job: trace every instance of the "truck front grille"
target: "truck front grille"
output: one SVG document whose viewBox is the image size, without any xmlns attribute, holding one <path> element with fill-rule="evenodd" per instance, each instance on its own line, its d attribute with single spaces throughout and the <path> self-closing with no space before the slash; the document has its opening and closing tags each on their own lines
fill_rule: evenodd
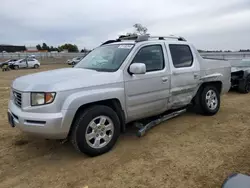
<svg viewBox="0 0 250 188">
<path fill-rule="evenodd" d="M 22 94 L 18 92 L 14 91 L 13 92 L 13 98 L 14 102 L 17 106 L 21 108 L 22 104 Z"/>
</svg>

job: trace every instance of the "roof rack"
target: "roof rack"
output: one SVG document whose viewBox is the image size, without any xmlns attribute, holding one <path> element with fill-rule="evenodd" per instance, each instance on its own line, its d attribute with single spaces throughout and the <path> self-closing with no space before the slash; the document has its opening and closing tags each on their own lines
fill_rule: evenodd
<svg viewBox="0 0 250 188">
<path fill-rule="evenodd" d="M 158 40 L 173 39 L 177 39 L 179 41 L 185 41 L 187 40 L 182 37 L 176 36 L 151 36 L 147 34 L 147 35 L 131 36 L 122 36 L 118 38 L 121 40 L 135 40 L 135 42 L 140 42 L 150 40 L 148 39 L 158 38 Z"/>
<path fill-rule="evenodd" d="M 177 39 L 179 41 L 186 41 L 186 39 L 182 37 L 178 36 L 174 36 L 170 35 L 171 36 L 150 36 L 150 38 L 158 38 L 158 40 L 172 39 Z"/>
<path fill-rule="evenodd" d="M 136 42 L 148 41 L 150 39 L 156 39 L 160 40 L 171 39 L 175 39 L 179 41 L 186 41 L 186 39 L 182 37 L 178 36 L 171 36 L 173 35 L 167 36 L 151 36 L 148 34 L 144 35 L 142 35 L 136 36 L 135 35 L 127 36 L 123 35 L 121 36 L 117 39 L 113 40 L 109 40 L 101 44 L 101 46 L 107 44 L 113 43 L 116 42 L 120 42 L 124 40 L 132 40 Z"/>
</svg>

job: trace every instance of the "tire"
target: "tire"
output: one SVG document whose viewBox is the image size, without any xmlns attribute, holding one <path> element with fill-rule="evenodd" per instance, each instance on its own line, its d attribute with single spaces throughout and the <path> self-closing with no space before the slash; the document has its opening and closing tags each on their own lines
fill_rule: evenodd
<svg viewBox="0 0 250 188">
<path fill-rule="evenodd" d="M 238 91 L 241 93 L 246 94 L 250 92 L 250 76 L 249 74 L 246 78 L 246 79 L 240 81 L 238 88 Z"/>
<path fill-rule="evenodd" d="M 16 70 L 20 68 L 19 67 L 18 65 L 14 65 L 14 69 Z"/>
<path fill-rule="evenodd" d="M 200 107 L 199 109 L 201 114 L 210 116 L 214 115 L 219 111 L 220 107 L 220 95 L 218 91 L 215 86 L 209 85 L 211 86 L 205 86 L 201 92 L 200 93 L 200 104 L 199 102 Z"/>
<path fill-rule="evenodd" d="M 90 156 L 97 156 L 107 152 L 112 149 L 116 142 L 120 134 L 120 122 L 118 117 L 116 113 L 111 108 L 106 106 L 99 105 L 97 106 L 93 106 L 89 108 L 77 115 L 76 119 L 74 122 L 70 136 L 71 142 L 77 151 L 86 154 Z M 101 123 L 102 118 L 104 123 Z M 87 135 L 90 135 L 89 140 Z M 107 142 L 103 139 L 107 139 Z M 100 143 L 99 147 L 97 143 Z M 103 125 L 99 125 L 100 123 Z"/>
<path fill-rule="evenodd" d="M 34 66 L 35 69 L 39 68 L 39 66 L 40 65 L 36 64 Z"/>
</svg>

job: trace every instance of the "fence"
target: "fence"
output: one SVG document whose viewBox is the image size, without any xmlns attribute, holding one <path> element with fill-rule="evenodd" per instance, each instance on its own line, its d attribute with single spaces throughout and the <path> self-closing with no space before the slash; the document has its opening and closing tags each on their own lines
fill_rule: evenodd
<svg viewBox="0 0 250 188">
<path fill-rule="evenodd" d="M 35 55 L 38 59 L 47 61 L 48 60 L 63 60 L 70 59 L 74 57 L 86 55 L 83 53 L 66 53 L 42 52 L 37 52 L 33 53 L 29 52 L 24 52 L 22 53 L 0 53 L 0 59 L 6 59 L 15 58 L 19 59 L 20 58 L 24 58 L 30 55 Z M 250 59 L 250 52 L 211 52 L 203 53 L 205 52 L 201 53 L 200 53 L 202 57 L 209 58 L 215 58 L 229 60 L 233 60 Z"/>
<path fill-rule="evenodd" d="M 0 53 L 0 58 L 5 59 L 15 58 L 19 59 L 20 58 L 24 58 L 31 55 L 35 55 L 36 57 L 36 58 L 40 59 L 53 58 L 71 58 L 84 55 L 84 53 L 62 53 L 46 52 L 23 52 L 21 53 Z"/>
<path fill-rule="evenodd" d="M 209 58 L 215 58 L 229 60 L 237 60 L 246 59 L 250 59 L 250 52 L 209 52 L 205 53 L 204 52 L 200 53 L 202 57 Z"/>
</svg>

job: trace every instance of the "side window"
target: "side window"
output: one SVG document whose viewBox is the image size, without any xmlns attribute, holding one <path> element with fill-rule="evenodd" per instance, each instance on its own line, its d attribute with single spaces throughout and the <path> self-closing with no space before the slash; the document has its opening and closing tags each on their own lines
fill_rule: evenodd
<svg viewBox="0 0 250 188">
<path fill-rule="evenodd" d="M 29 61 L 36 61 L 34 59 L 30 58 L 26 59 Z"/>
<path fill-rule="evenodd" d="M 161 45 L 152 45 L 148 46 L 142 47 L 136 55 L 132 63 L 145 63 L 147 72 L 161 70 L 164 68 L 164 58 L 162 49 Z"/>
<path fill-rule="evenodd" d="M 175 68 L 189 67 L 192 66 L 193 62 L 193 58 L 192 53 L 189 46 L 187 45 L 171 44 L 169 45 L 171 56 L 172 56 L 173 64 Z"/>
</svg>

